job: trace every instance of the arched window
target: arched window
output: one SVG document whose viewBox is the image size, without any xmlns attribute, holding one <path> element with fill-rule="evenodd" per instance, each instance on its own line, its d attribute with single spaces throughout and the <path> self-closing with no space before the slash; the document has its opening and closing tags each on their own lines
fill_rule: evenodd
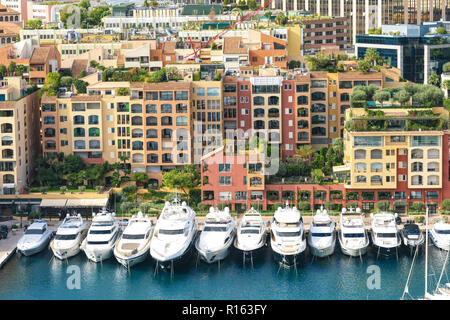
<svg viewBox="0 0 450 320">
<path fill-rule="evenodd" d="M 371 177 L 371 184 L 382 184 L 382 176 L 378 175 L 375 175 Z"/>
<path fill-rule="evenodd" d="M 146 137 L 149 138 L 157 138 L 158 134 L 157 136 L 157 130 L 155 129 L 148 129 L 146 132 Z"/>
<path fill-rule="evenodd" d="M 271 129 L 279 129 L 279 121 L 277 120 L 270 120 L 268 123 L 268 128 Z"/>
<path fill-rule="evenodd" d="M 423 159 L 423 150 L 421 149 L 413 149 L 411 153 L 411 158 L 414 159 Z"/>
<path fill-rule="evenodd" d="M 167 128 L 166 129 L 162 129 L 161 132 L 162 137 L 163 139 L 167 139 L 172 137 L 172 130 Z"/>
<path fill-rule="evenodd" d="M 143 150 L 143 142 L 141 141 L 133 141 L 132 144 L 132 150 Z"/>
<path fill-rule="evenodd" d="M 132 125 L 142 125 L 143 121 L 142 123 L 142 117 L 140 116 L 135 116 L 131 118 Z"/>
<path fill-rule="evenodd" d="M 157 118 L 152 116 L 148 117 L 146 119 L 146 125 L 149 126 L 157 126 Z"/>
<path fill-rule="evenodd" d="M 260 120 L 258 120 L 254 122 L 254 129 L 264 129 L 265 127 L 265 125 L 264 121 Z"/>
<path fill-rule="evenodd" d="M 298 132 L 298 135 L 297 140 L 300 141 L 307 141 L 309 140 L 309 136 L 308 132 Z"/>
<path fill-rule="evenodd" d="M 264 117 L 265 111 L 264 109 L 260 108 L 256 108 L 255 110 L 254 108 L 254 113 L 253 115 L 255 118 Z"/>
<path fill-rule="evenodd" d="M 83 128 L 74 128 L 74 136 L 77 137 L 84 137 L 85 135 L 85 129 Z"/>
<path fill-rule="evenodd" d="M 297 111 L 297 116 L 300 117 L 307 117 L 308 115 L 308 109 L 304 108 L 299 108 Z"/>
<path fill-rule="evenodd" d="M 47 137 L 55 137 L 56 130 L 53 128 L 46 128 L 44 131 L 44 136 Z M 4 145 L 3 142 L 4 142 L 4 138 L 5 138 L 7 137 L 2 137 L 2 145 Z M 12 138 L 10 137 L 8 138 L 11 138 L 11 144 L 12 142 Z"/>
<path fill-rule="evenodd" d="M 413 162 L 411 165 L 411 171 L 414 172 L 422 172 L 423 170 L 423 166 L 422 162 Z"/>
<path fill-rule="evenodd" d="M 356 169 L 359 171 L 366 171 L 367 167 L 366 163 L 361 162 L 357 162 L 359 163 L 356 163 Z"/>
<path fill-rule="evenodd" d="M 88 122 L 90 125 L 95 124 L 99 124 L 99 117 L 96 115 L 90 115 L 88 118 Z"/>
<path fill-rule="evenodd" d="M 307 105 L 308 103 L 308 96 L 298 96 L 297 99 L 297 105 Z"/>
<path fill-rule="evenodd" d="M 135 138 L 142 138 L 143 136 L 143 130 L 141 129 L 133 129 L 132 132 L 132 137 Z"/>
<path fill-rule="evenodd" d="M 253 105 L 258 106 L 263 106 L 264 104 L 264 97 L 260 96 L 255 96 L 253 99 Z"/>
<path fill-rule="evenodd" d="M 314 101 L 322 101 L 326 100 L 326 94 L 323 92 L 313 92 L 311 95 L 311 100 Z"/>
<path fill-rule="evenodd" d="M 172 125 L 172 117 L 166 116 L 164 117 L 162 117 L 161 120 L 161 125 Z"/>
<path fill-rule="evenodd" d="M 326 106 L 324 104 L 318 103 L 314 103 L 316 104 L 313 104 L 311 108 L 311 112 L 316 113 L 322 112 L 326 112 Z"/>
<path fill-rule="evenodd" d="M 439 159 L 439 150 L 437 149 L 429 149 L 427 153 L 428 159 Z"/>
<path fill-rule="evenodd" d="M 366 157 L 366 150 L 361 149 L 357 149 L 356 151 L 355 149 L 355 159 L 365 159 Z"/>
<path fill-rule="evenodd" d="M 147 142 L 147 150 L 158 150 L 158 143 L 154 141 L 149 141 L 151 142 Z"/>
<path fill-rule="evenodd" d="M 76 115 L 78 116 L 74 116 L 74 124 L 77 125 L 84 124 L 84 116 L 80 115 Z"/>
<path fill-rule="evenodd" d="M 439 183 L 439 176 L 435 175 L 431 175 L 427 177 L 427 184 L 430 185 L 438 185 Z"/>
<path fill-rule="evenodd" d="M 157 108 L 156 104 L 147 104 L 146 107 L 146 113 L 157 113 Z"/>
<path fill-rule="evenodd" d="M 172 155 L 170 153 L 166 153 L 162 155 L 162 162 L 165 163 L 170 163 L 174 162 L 172 160 Z"/>
<path fill-rule="evenodd" d="M 432 162 L 428 163 L 427 167 L 427 171 L 430 172 L 439 172 L 439 163 L 437 162 Z"/>
<path fill-rule="evenodd" d="M 311 118 L 312 124 L 325 124 L 326 122 L 326 117 L 322 115 L 315 115 Z"/>
<path fill-rule="evenodd" d="M 77 149 L 84 149 L 86 148 L 85 141 L 83 140 L 75 140 L 74 143 L 74 148 Z"/>
<path fill-rule="evenodd" d="M 150 163 L 158 163 L 158 156 L 157 154 L 153 154 L 151 153 L 147 155 L 147 162 Z"/>
<path fill-rule="evenodd" d="M 279 109 L 275 108 L 270 108 L 268 111 L 268 116 L 270 117 L 274 117 L 272 118 L 276 117 L 276 118 L 280 116 L 280 114 Z"/>
<path fill-rule="evenodd" d="M 366 183 L 367 179 L 366 181 L 366 176 L 361 175 L 357 175 L 359 176 L 356 176 L 356 182 L 359 183 Z"/>
<path fill-rule="evenodd" d="M 92 149 L 100 149 L 100 140 L 89 140 L 89 148 Z"/>
<path fill-rule="evenodd" d="M 10 174 L 7 174 L 3 175 L 3 183 L 14 183 L 14 175 Z"/>
<path fill-rule="evenodd" d="M 144 158 L 143 154 L 137 153 L 135 154 L 133 154 L 132 158 L 132 162 L 135 163 L 142 163 L 144 162 Z"/>
<path fill-rule="evenodd" d="M 305 129 L 309 128 L 309 124 L 307 120 L 299 120 L 297 123 L 298 130 L 299 129 Z"/>
<path fill-rule="evenodd" d="M 380 149 L 373 149 L 375 150 L 371 150 L 371 159 L 382 159 L 382 150 Z"/>
<path fill-rule="evenodd" d="M 98 128 L 89 128 L 89 136 L 92 137 L 99 137 L 100 135 L 100 129 Z"/>
<path fill-rule="evenodd" d="M 277 96 L 270 96 L 268 99 L 268 105 L 278 105 L 279 103 L 279 97 Z"/>
<path fill-rule="evenodd" d="M 326 128 L 322 127 L 315 127 L 313 128 L 312 129 L 312 135 L 315 136 L 326 136 Z"/>
<path fill-rule="evenodd" d="M 132 104 L 131 107 L 131 112 L 134 113 L 142 113 L 142 105 L 140 104 Z"/>
<path fill-rule="evenodd" d="M 172 111 L 172 105 L 170 104 L 162 104 L 161 107 L 161 113 L 171 113 Z"/>
</svg>

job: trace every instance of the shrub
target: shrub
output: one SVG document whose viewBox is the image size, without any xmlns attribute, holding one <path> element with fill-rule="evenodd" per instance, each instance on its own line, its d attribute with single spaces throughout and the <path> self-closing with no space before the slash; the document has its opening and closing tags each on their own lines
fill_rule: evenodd
<svg viewBox="0 0 450 320">
<path fill-rule="evenodd" d="M 104 186 L 96 186 L 95 189 L 97 193 L 100 193 L 102 191 L 103 187 Z"/>
<path fill-rule="evenodd" d="M 210 206 L 211 205 L 209 205 L 205 203 L 198 203 L 197 206 L 198 211 L 208 211 Z"/>
<path fill-rule="evenodd" d="M 419 202 L 415 202 L 411 203 L 410 208 L 413 211 L 418 212 L 423 210 L 425 205 L 424 204 L 423 202 L 417 201 Z"/>
<path fill-rule="evenodd" d="M 231 204 L 229 203 L 219 203 L 217 206 L 217 208 L 220 210 L 224 210 L 227 206 L 230 210 L 231 208 Z"/>
<path fill-rule="evenodd" d="M 65 186 L 61 186 L 60 189 L 61 194 L 63 194 L 67 191 L 67 187 Z"/>
<path fill-rule="evenodd" d="M 284 206 L 283 202 L 275 202 L 273 206 L 274 210 L 276 210 L 279 208 L 277 207 L 282 207 Z"/>
<path fill-rule="evenodd" d="M 86 187 L 84 186 L 79 186 L 78 189 L 80 193 L 84 192 L 86 189 Z"/>
<path fill-rule="evenodd" d="M 358 203 L 356 202 L 348 202 L 347 204 L 347 208 L 351 208 L 356 209 L 358 207 Z"/>
<path fill-rule="evenodd" d="M 390 203 L 386 201 L 379 201 L 381 202 L 377 202 L 377 209 L 380 211 L 385 211 L 389 210 L 390 206 Z"/>
<path fill-rule="evenodd" d="M 425 220 L 425 216 L 415 216 L 414 219 L 416 223 L 423 223 Z"/>
<path fill-rule="evenodd" d="M 302 201 L 298 203 L 298 209 L 301 211 L 309 211 L 310 209 L 310 203 L 306 201 Z"/>
<path fill-rule="evenodd" d="M 450 199 L 444 199 L 441 204 L 441 208 L 445 210 L 450 210 Z"/>
<path fill-rule="evenodd" d="M 48 188 L 46 186 L 42 186 L 41 188 L 40 186 L 40 191 L 43 195 L 44 194 L 47 192 Z"/>
</svg>

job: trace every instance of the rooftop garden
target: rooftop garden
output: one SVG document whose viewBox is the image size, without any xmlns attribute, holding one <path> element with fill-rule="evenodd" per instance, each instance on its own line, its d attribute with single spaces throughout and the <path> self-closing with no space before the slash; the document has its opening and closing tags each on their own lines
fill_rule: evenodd
<svg viewBox="0 0 450 320">
<path fill-rule="evenodd" d="M 106 68 L 100 65 L 96 61 L 91 61 L 90 65 L 102 71 L 102 81 L 105 82 L 117 81 L 134 82 L 142 82 L 155 83 L 171 81 L 183 80 L 183 77 L 179 71 L 175 68 L 163 68 L 157 71 L 153 72 L 149 72 L 143 68 Z"/>
</svg>

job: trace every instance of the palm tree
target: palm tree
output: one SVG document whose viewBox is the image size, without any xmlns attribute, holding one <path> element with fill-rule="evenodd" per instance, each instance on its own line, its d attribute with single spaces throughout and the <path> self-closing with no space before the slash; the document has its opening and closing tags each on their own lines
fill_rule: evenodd
<svg viewBox="0 0 450 320">
<path fill-rule="evenodd" d="M 270 11 L 266 11 L 264 14 L 264 15 L 267 19 L 267 26 L 269 26 L 270 18 L 272 16 L 272 12 Z"/>
<path fill-rule="evenodd" d="M 298 159 L 305 160 L 310 160 L 310 156 L 314 153 L 314 150 L 312 146 L 310 145 L 303 145 L 296 149 L 295 155 L 294 157 Z"/>
</svg>

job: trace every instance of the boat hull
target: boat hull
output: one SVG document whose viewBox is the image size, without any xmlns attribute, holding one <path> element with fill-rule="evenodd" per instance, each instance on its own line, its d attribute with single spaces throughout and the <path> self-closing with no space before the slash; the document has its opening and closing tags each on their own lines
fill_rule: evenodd
<svg viewBox="0 0 450 320">
<path fill-rule="evenodd" d="M 429 231 L 429 235 L 431 240 L 432 240 L 434 245 L 438 248 L 443 250 L 448 251 L 450 250 L 450 242 L 446 243 L 442 241 L 439 240 L 433 233 L 434 232 Z"/>
<path fill-rule="evenodd" d="M 261 250 L 267 243 L 267 232 L 265 232 L 264 235 L 262 235 L 260 242 L 255 246 L 251 248 L 249 247 L 242 247 L 239 242 L 238 236 L 235 237 L 234 243 L 234 247 L 240 251 L 246 253 L 256 252 Z"/>
<path fill-rule="evenodd" d="M 342 237 L 342 233 L 341 235 L 340 231 L 338 237 L 341 250 L 343 254 L 353 257 L 359 257 L 366 254 L 368 250 L 369 244 L 369 240 L 366 233 L 366 241 L 364 245 L 360 247 L 356 247 L 354 248 L 346 246 L 343 242 Z"/>
<path fill-rule="evenodd" d="M 21 248 L 19 245 L 17 248 L 17 252 L 25 256 L 30 256 L 38 253 L 42 251 L 46 248 L 47 248 L 51 240 L 52 234 L 44 240 L 32 247 L 26 248 Z"/>
<path fill-rule="evenodd" d="M 317 248 L 313 246 L 310 243 L 309 249 L 310 247 L 310 253 L 315 256 L 320 258 L 329 256 L 333 254 L 335 249 L 335 242 L 332 242 L 334 243 L 330 246 L 325 248 Z"/>
<path fill-rule="evenodd" d="M 233 239 L 233 237 L 231 237 L 230 241 L 223 247 L 217 250 L 212 251 L 206 250 L 199 248 L 198 244 L 200 239 L 198 238 L 195 244 L 196 249 L 202 261 L 204 261 L 208 263 L 215 263 L 215 262 L 223 260 L 228 256 L 230 247 L 232 243 Z"/>
<path fill-rule="evenodd" d="M 182 253 L 178 255 L 174 258 L 166 260 L 162 260 L 155 258 L 152 254 L 152 256 L 155 260 L 156 261 L 158 266 L 162 269 L 169 269 L 173 266 L 172 265 L 181 263 L 185 260 L 191 255 L 193 247 L 194 241 L 196 239 L 192 239 L 189 245 Z"/>
<path fill-rule="evenodd" d="M 76 244 L 69 248 L 54 248 L 54 246 L 52 244 L 51 246 L 54 256 L 61 260 L 63 260 L 72 257 L 76 255 L 80 252 L 80 243 L 76 243 Z"/>
<path fill-rule="evenodd" d="M 146 249 L 141 251 L 141 253 L 127 257 L 122 255 L 115 255 L 116 260 L 123 266 L 126 268 L 131 267 L 135 265 L 144 261 L 149 256 L 149 252 L 148 248 Z"/>
<path fill-rule="evenodd" d="M 397 243 L 395 244 L 380 244 L 378 240 L 374 237 L 372 232 L 372 241 L 374 249 L 377 251 L 377 255 L 380 254 L 387 255 L 398 254 L 398 250 L 402 243 L 402 241 L 400 238 L 399 234 L 397 232 Z"/>
<path fill-rule="evenodd" d="M 108 259 L 112 257 L 113 256 L 113 252 L 114 246 L 113 246 L 109 248 L 96 248 L 86 247 L 82 248 L 85 254 L 88 259 L 94 262 L 100 262 Z"/>
</svg>

